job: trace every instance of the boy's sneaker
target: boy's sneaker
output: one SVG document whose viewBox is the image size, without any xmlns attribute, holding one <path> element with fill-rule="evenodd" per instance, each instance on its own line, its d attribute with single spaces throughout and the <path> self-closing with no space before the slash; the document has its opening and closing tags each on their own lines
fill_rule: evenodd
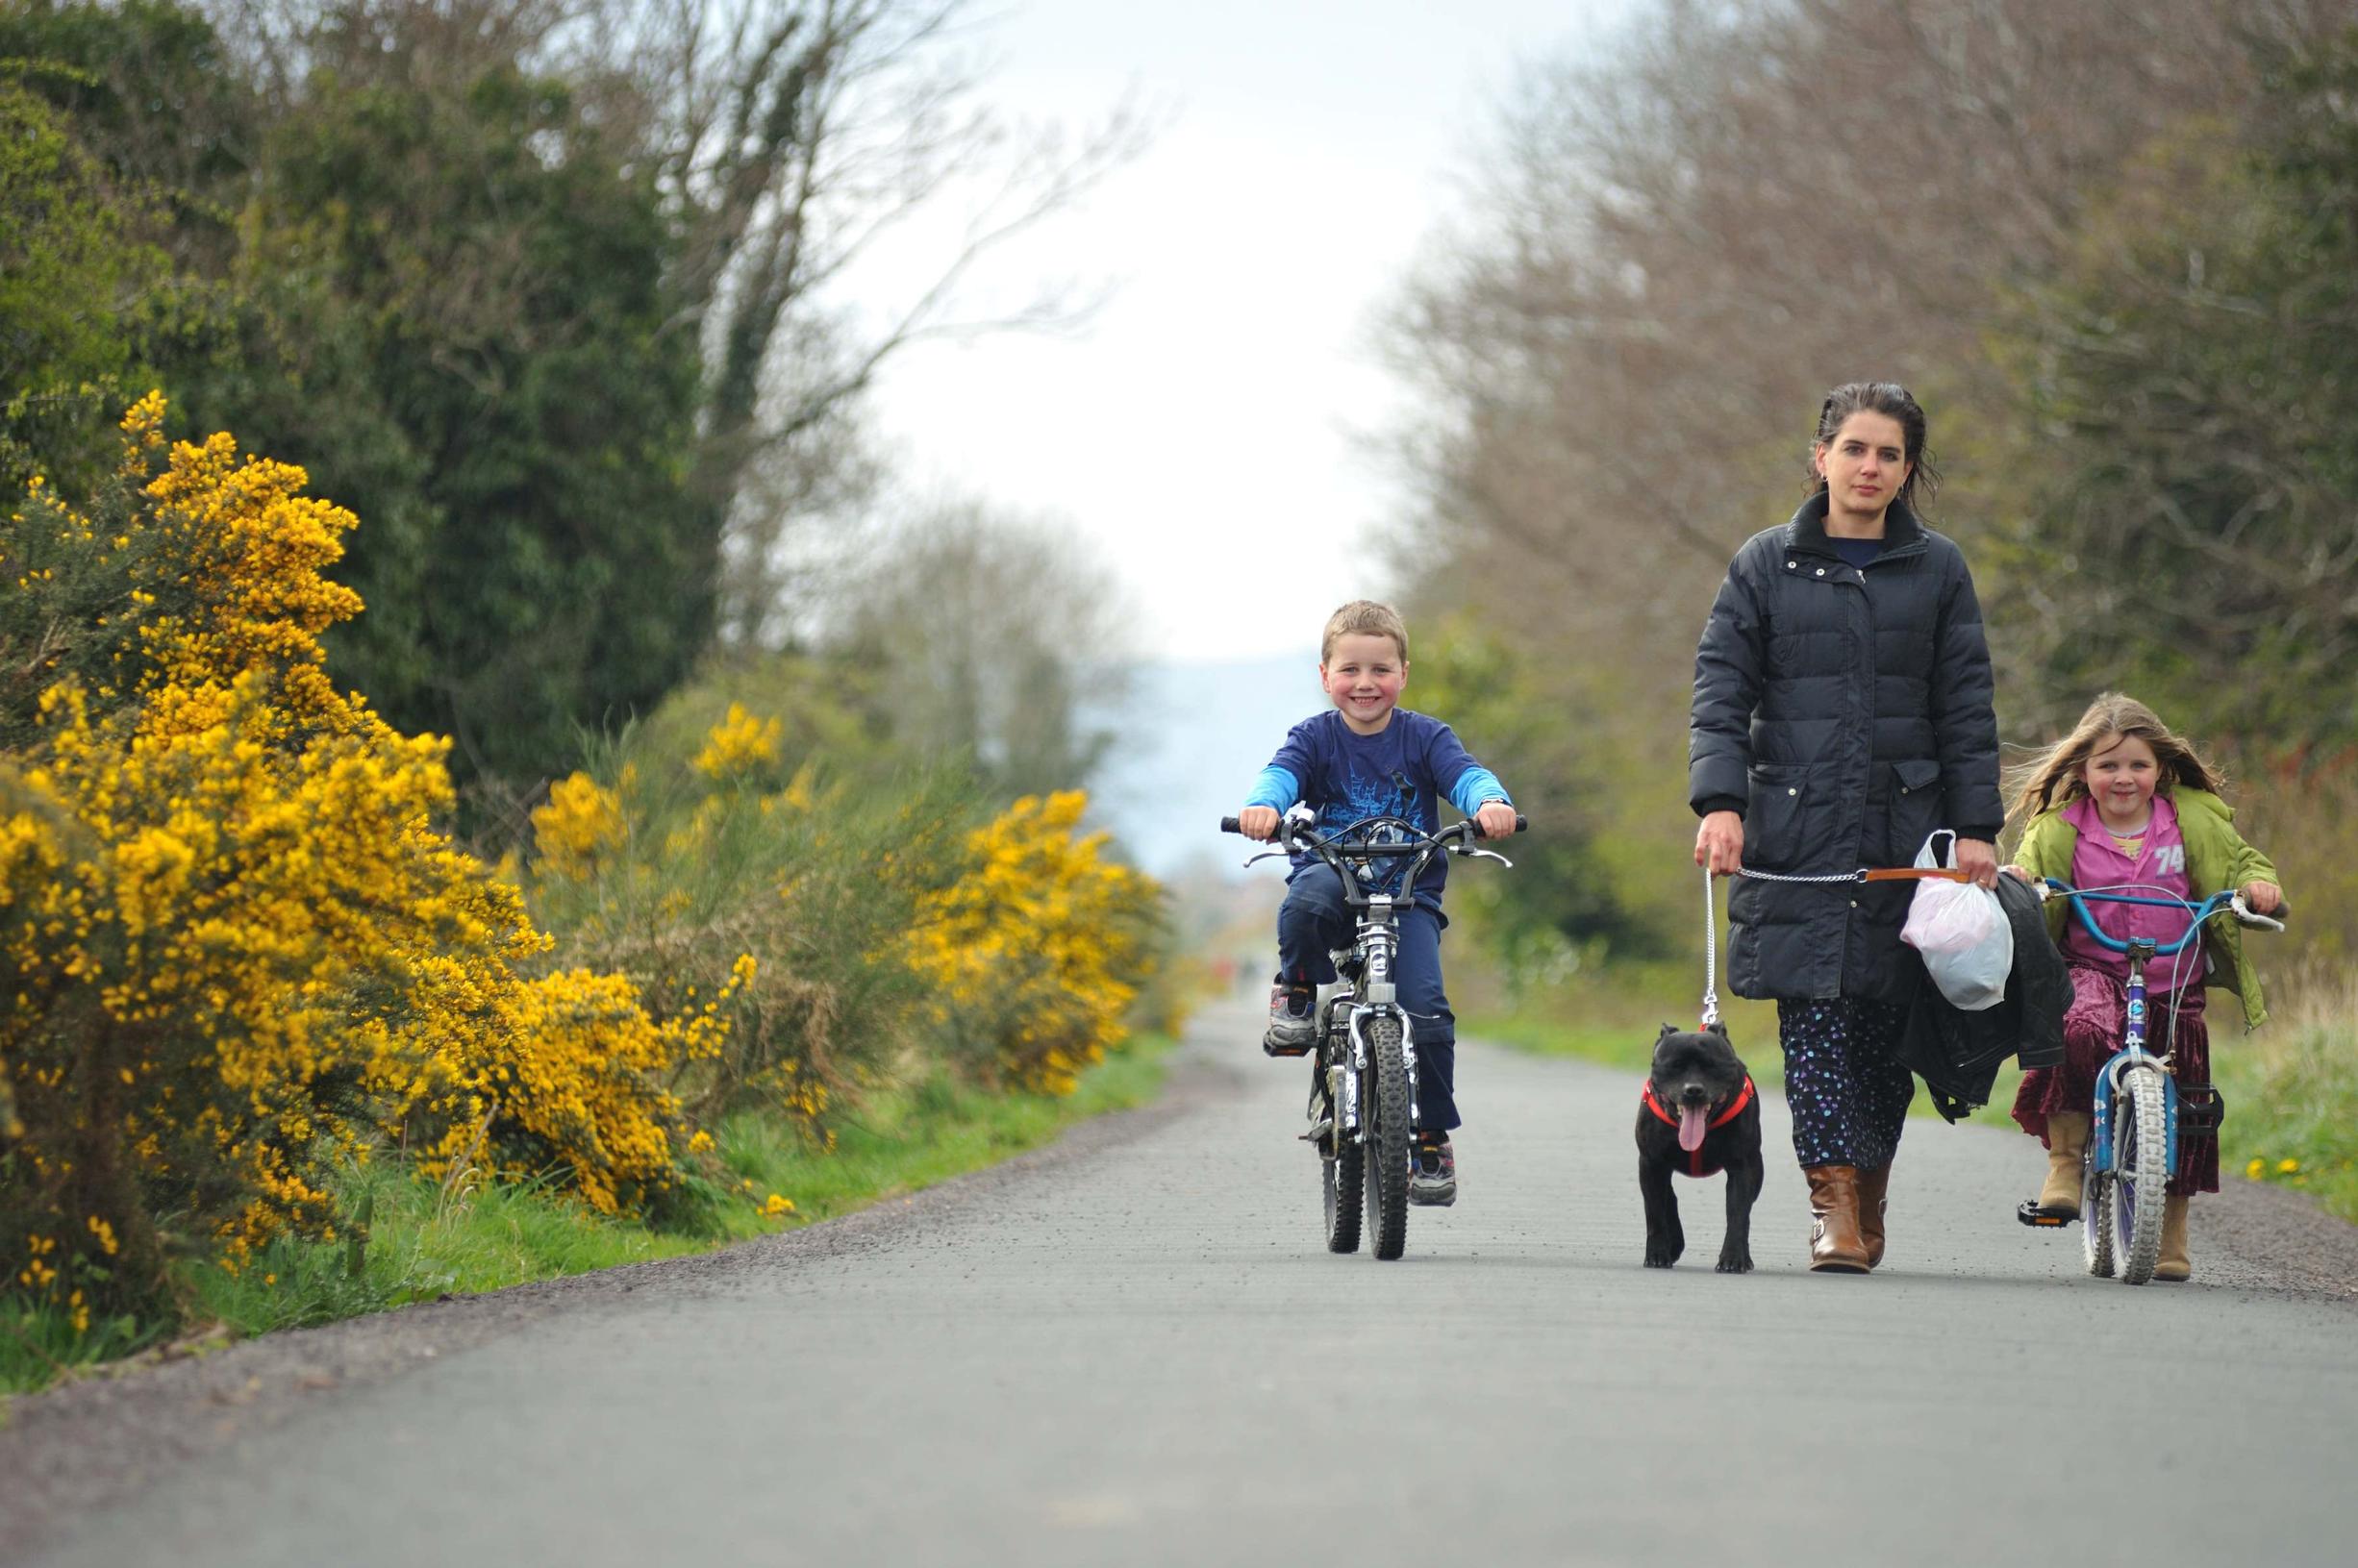
<svg viewBox="0 0 2358 1568">
<path fill-rule="evenodd" d="M 1447 1207 L 1453 1206 L 1457 1192 L 1453 1150 L 1446 1137 L 1433 1141 L 1419 1141 L 1413 1151 L 1408 1196 L 1411 1204 L 1419 1206 Z"/>
<path fill-rule="evenodd" d="M 1263 1042 L 1265 1053 L 1272 1057 L 1297 1057 L 1308 1054 L 1316 1040 L 1313 992 L 1279 983 L 1272 991 L 1268 1025 Z"/>
</svg>

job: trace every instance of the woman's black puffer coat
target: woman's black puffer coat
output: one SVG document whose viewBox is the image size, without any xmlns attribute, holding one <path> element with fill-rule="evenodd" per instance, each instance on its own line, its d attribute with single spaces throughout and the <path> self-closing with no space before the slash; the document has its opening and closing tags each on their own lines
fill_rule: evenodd
<svg viewBox="0 0 2358 1568">
<path fill-rule="evenodd" d="M 1909 865 L 1936 827 L 1993 841 L 2003 820 L 1990 659 L 1971 578 L 1960 550 L 1895 501 L 1887 512 L 1884 552 L 1863 570 L 1844 563 L 1825 534 L 1826 498 L 1821 491 L 1786 525 L 1757 535 L 1737 552 L 1699 641 L 1691 723 L 1690 801 L 1698 814 L 1724 808 L 1743 813 L 1745 867 L 1790 874 L 1847 873 L 1863 866 Z M 1743 878 L 1730 892 L 1730 987 L 1751 998 L 1909 1000 L 1922 970 L 1897 939 L 1916 883 L 1793 884 Z"/>
</svg>

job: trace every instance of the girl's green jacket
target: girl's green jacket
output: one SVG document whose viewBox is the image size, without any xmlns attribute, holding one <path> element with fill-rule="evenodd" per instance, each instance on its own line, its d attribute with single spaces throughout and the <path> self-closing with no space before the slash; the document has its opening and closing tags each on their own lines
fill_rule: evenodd
<svg viewBox="0 0 2358 1568">
<path fill-rule="evenodd" d="M 2256 879 L 2282 885 L 2270 859 L 2241 837 L 2233 825 L 2234 810 L 2214 794 L 2180 784 L 2161 791 L 2174 803 L 2187 854 L 2187 874 L 2193 897 L 2197 901 L 2224 888 L 2242 888 Z M 2205 984 L 2231 989 L 2241 999 L 2246 1030 L 2259 1027 L 2268 1017 L 2259 978 L 2244 957 L 2241 927 L 2230 918 L 2209 922 L 2202 942 L 2210 961 Z M 2058 807 L 2038 815 L 2025 830 L 2014 861 L 2034 876 L 2070 881 L 2079 833 Z M 2067 901 L 2056 900 L 2045 910 L 2051 935 L 2060 942 L 2068 910 Z"/>
</svg>

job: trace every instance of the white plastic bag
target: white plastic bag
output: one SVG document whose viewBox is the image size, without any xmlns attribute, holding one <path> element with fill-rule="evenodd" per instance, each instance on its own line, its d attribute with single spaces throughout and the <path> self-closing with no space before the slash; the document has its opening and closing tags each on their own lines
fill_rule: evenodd
<svg viewBox="0 0 2358 1568">
<path fill-rule="evenodd" d="M 2013 958 L 2012 928 L 1995 894 L 1971 884 L 1929 878 L 1919 884 L 1900 938 L 1919 951 L 1932 981 L 1949 1004 L 1963 1010 L 1984 1010 L 2003 1000 Z M 1954 833 L 1940 829 L 1927 839 L 1914 862 L 1919 868 L 1935 868 L 1953 862 Z M 1939 841 L 1948 839 L 1948 857 L 1944 859 Z"/>
</svg>

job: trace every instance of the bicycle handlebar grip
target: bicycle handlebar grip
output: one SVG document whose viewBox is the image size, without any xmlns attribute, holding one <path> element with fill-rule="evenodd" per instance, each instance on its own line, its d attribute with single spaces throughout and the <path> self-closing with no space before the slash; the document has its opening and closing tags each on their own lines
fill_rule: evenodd
<svg viewBox="0 0 2358 1568">
<path fill-rule="evenodd" d="M 1219 831 L 1226 834 L 1241 834 L 1242 831 L 1239 818 L 1235 816 L 1223 816 L 1220 820 Z"/>
<path fill-rule="evenodd" d="M 1519 834 L 1527 830 L 1528 824 L 1527 817 L 1519 813 L 1516 816 L 1514 832 Z M 1476 838 L 1486 838 L 1490 836 L 1482 832 L 1478 820 L 1468 818 L 1472 833 Z"/>
</svg>

